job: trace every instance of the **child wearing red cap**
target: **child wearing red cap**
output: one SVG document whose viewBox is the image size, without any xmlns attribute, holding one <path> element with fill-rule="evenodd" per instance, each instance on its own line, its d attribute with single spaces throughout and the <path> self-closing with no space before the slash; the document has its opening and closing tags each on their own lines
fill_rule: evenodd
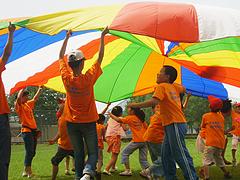
<svg viewBox="0 0 240 180">
<path fill-rule="evenodd" d="M 213 165 L 215 163 L 223 171 L 225 179 L 226 178 L 231 178 L 230 174 L 226 169 L 224 161 L 221 155 L 225 145 L 224 128 L 224 118 L 220 111 L 222 108 L 223 104 L 222 100 L 213 96 L 208 96 L 209 105 L 211 112 L 207 113 L 203 115 L 202 120 L 201 128 L 205 128 L 205 136 L 206 142 L 204 150 L 203 159 L 204 179 L 209 179 L 209 166 Z"/>
</svg>

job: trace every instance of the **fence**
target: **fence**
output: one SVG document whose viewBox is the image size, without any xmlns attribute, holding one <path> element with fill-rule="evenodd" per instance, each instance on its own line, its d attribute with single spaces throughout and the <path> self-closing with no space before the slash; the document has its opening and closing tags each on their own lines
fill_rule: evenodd
<svg viewBox="0 0 240 180">
<path fill-rule="evenodd" d="M 48 141 L 48 140 L 53 138 L 56 135 L 57 131 L 57 125 L 56 114 L 55 116 L 56 111 L 54 110 L 46 110 L 42 111 L 36 111 L 34 112 L 35 118 L 37 122 L 38 129 L 41 130 L 42 134 L 42 135 L 38 141 L 39 143 L 43 143 Z M 9 115 L 10 124 L 12 139 L 12 143 L 22 143 L 23 141 L 20 133 L 21 127 L 20 123 L 19 125 L 19 120 L 18 116 L 14 113 L 13 113 Z M 191 126 L 188 126 L 188 129 L 187 134 L 190 135 L 195 135 L 198 133 L 198 129 Z M 127 137 L 126 135 L 127 138 L 131 138 L 131 131 L 127 131 L 126 133 Z"/>
</svg>

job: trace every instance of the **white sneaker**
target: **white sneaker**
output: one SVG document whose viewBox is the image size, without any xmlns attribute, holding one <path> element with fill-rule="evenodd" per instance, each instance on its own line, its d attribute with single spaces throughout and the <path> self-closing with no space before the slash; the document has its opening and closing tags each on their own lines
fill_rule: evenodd
<svg viewBox="0 0 240 180">
<path fill-rule="evenodd" d="M 28 175 L 26 171 L 25 170 L 22 174 L 22 177 L 27 177 Z"/>
<path fill-rule="evenodd" d="M 86 174 L 79 180 L 90 180 L 91 178 L 92 177 L 88 174 Z"/>
<path fill-rule="evenodd" d="M 112 173 L 117 172 L 118 168 L 116 166 L 115 168 L 111 168 L 110 171 Z"/>
<path fill-rule="evenodd" d="M 122 172 L 118 175 L 123 176 L 132 176 L 132 174 L 131 170 L 126 170 Z"/>
<path fill-rule="evenodd" d="M 28 174 L 28 176 L 26 177 L 31 178 L 35 176 L 36 175 L 32 174 Z"/>
<path fill-rule="evenodd" d="M 150 170 L 149 169 L 145 169 L 141 171 L 140 174 L 141 176 L 146 178 L 150 180 L 151 179 Z"/>
<path fill-rule="evenodd" d="M 107 171 L 105 168 L 103 171 L 103 174 L 110 176 L 112 175 L 111 172 Z"/>
<path fill-rule="evenodd" d="M 65 175 L 71 175 L 69 170 L 65 170 Z"/>
</svg>

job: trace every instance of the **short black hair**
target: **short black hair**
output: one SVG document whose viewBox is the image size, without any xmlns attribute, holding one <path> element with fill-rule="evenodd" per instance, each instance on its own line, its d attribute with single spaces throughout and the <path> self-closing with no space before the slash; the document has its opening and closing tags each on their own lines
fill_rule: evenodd
<svg viewBox="0 0 240 180">
<path fill-rule="evenodd" d="M 116 106 L 112 109 L 111 113 L 116 116 L 118 117 L 122 116 L 123 110 L 121 106 Z"/>
<path fill-rule="evenodd" d="M 174 67 L 165 65 L 164 67 L 163 65 L 164 71 L 165 69 L 165 74 L 169 76 L 169 83 L 172 83 L 170 84 L 174 83 L 175 79 L 176 81 L 177 75 L 177 71 Z"/>
<path fill-rule="evenodd" d="M 75 68 L 81 65 L 82 61 L 83 60 L 77 60 L 79 61 L 68 62 L 68 64 L 71 68 Z"/>
<path fill-rule="evenodd" d="M 101 124 L 105 122 L 105 116 L 102 114 L 98 114 L 99 118 L 97 121 L 98 124 Z"/>
<path fill-rule="evenodd" d="M 132 109 L 134 113 L 143 123 L 145 120 L 145 115 L 144 111 L 139 108 L 131 108 L 131 111 Z"/>
<path fill-rule="evenodd" d="M 231 111 L 232 109 L 232 101 L 228 99 L 224 100 L 222 100 L 223 104 L 223 106 L 221 110 L 222 113 L 227 113 Z"/>
</svg>

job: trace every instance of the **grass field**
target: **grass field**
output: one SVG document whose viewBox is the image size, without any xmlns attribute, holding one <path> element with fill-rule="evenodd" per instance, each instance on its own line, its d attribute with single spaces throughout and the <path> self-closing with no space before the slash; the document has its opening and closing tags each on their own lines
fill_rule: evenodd
<svg viewBox="0 0 240 180">
<path fill-rule="evenodd" d="M 50 146 L 46 144 L 40 144 L 37 148 L 37 154 L 33 161 L 33 172 L 37 176 L 31 179 L 43 179 L 47 180 L 51 179 L 51 165 L 50 160 L 53 155 L 55 155 L 57 149 L 57 145 Z M 22 172 L 23 168 L 24 152 L 24 145 L 12 145 L 12 152 L 9 176 L 9 180 L 16 180 L 27 179 L 21 177 Z M 102 180 L 111 180 L 109 179 L 117 180 L 121 180 L 126 179 L 131 180 L 144 179 L 139 176 L 140 167 L 138 161 L 138 152 L 135 152 L 130 159 L 131 166 L 134 174 L 132 177 L 121 177 L 117 173 L 110 177 L 108 176 L 102 175 Z M 201 166 L 201 157 L 195 149 L 195 139 L 187 139 L 186 142 L 194 161 L 194 164 L 197 169 Z M 221 171 L 214 166 L 210 168 L 211 179 L 215 180 L 219 180 L 224 179 Z M 74 178 L 74 175 L 68 176 L 64 176 L 64 161 L 60 164 L 60 168 L 58 176 L 58 180 L 70 180 Z M 235 167 L 237 168 L 232 168 L 232 166 L 227 167 L 233 175 L 233 180 L 240 180 L 240 166 Z M 226 155 L 226 159 L 231 160 L 231 142 L 229 139 L 229 143 Z M 110 154 L 104 152 L 104 165 L 109 160 Z M 123 171 L 123 165 L 120 164 L 120 157 L 117 164 L 119 171 Z M 179 169 L 178 174 L 179 180 L 183 178 Z M 240 159 L 239 157 L 240 153 L 237 154 L 238 160 Z M 127 144 L 123 143 L 122 148 Z"/>
</svg>

